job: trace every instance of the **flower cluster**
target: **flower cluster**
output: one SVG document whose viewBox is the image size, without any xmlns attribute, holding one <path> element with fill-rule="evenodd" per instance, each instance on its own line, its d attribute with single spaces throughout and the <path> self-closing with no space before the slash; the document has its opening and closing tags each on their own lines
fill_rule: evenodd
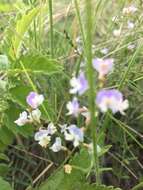
<svg viewBox="0 0 143 190">
<path fill-rule="evenodd" d="M 82 108 L 79 103 L 78 97 L 85 94 L 86 92 L 89 88 L 88 81 L 84 72 L 80 71 L 78 76 L 74 77 L 70 80 L 70 84 L 71 88 L 69 92 L 74 96 L 71 101 L 67 103 L 66 107 L 68 111 L 67 116 L 71 115 L 77 118 L 80 115 L 85 117 L 85 123 L 87 126 L 90 122 L 90 111 L 83 104 Z M 119 90 L 115 89 L 102 89 L 97 92 L 97 94 L 95 100 L 95 102 L 100 111 L 104 113 L 108 111 L 109 110 L 111 110 L 113 114 L 119 112 L 124 115 L 125 113 L 124 111 L 128 108 L 129 104 L 128 105 L 128 100 L 124 100 L 122 94 Z M 90 152 L 94 152 L 90 150 L 92 146 L 93 146 L 91 142 L 91 146 L 84 143 L 84 128 L 80 128 L 73 124 L 69 126 L 65 125 L 61 126 L 61 133 L 63 133 L 64 134 L 65 140 L 74 142 L 73 143 L 74 147 L 76 147 L 80 145 L 80 143 L 87 146 Z M 93 68 L 98 74 L 98 79 L 103 83 L 104 83 L 106 76 L 113 71 L 114 65 L 114 59 L 110 58 L 103 59 L 99 58 L 94 58 L 92 64 L 93 64 Z M 99 147 L 99 144 L 97 148 L 99 153 L 101 150 L 100 146 Z M 105 51 L 105 54 L 109 51 L 105 49 L 106 50 L 102 52 L 104 53 Z"/>
<path fill-rule="evenodd" d="M 19 117 L 15 122 L 18 126 L 22 126 L 28 123 L 33 123 L 39 127 L 41 124 L 40 117 L 41 119 L 41 111 L 37 108 L 43 103 L 44 99 L 44 96 L 35 92 L 30 92 L 26 99 L 27 104 L 30 106 L 30 110 L 29 108 L 28 111 L 21 112 Z M 45 148 L 46 148 L 49 143 L 50 143 L 53 136 L 57 131 L 57 130 L 53 123 L 49 123 L 47 129 L 43 128 L 39 128 L 39 131 L 35 133 L 34 139 L 36 140 L 34 141 L 38 141 L 39 145 Z M 60 137 L 56 137 L 55 140 L 55 141 L 50 148 L 52 151 L 57 152 L 61 150 L 62 148 L 62 142 Z"/>
<path fill-rule="evenodd" d="M 80 96 L 82 95 L 88 90 L 89 86 L 88 87 L 88 82 L 84 73 L 85 72 L 80 72 L 78 76 L 77 77 L 73 77 L 70 81 L 71 88 L 69 92 L 70 92 L 70 94 L 78 95 Z M 66 106 L 68 111 L 67 115 L 73 115 L 74 117 L 78 117 L 79 114 L 81 109 L 80 108 L 79 102 L 77 98 L 77 97 L 74 96 L 72 100 L 73 101 L 69 101 Z"/>
<path fill-rule="evenodd" d="M 26 111 L 20 113 L 19 117 L 15 122 L 18 126 L 22 126 L 28 123 L 33 123 L 37 125 L 39 129 L 35 134 L 34 137 L 35 141 L 37 141 L 39 145 L 45 148 L 48 146 L 50 147 L 48 148 L 54 152 L 58 152 L 61 150 L 67 150 L 67 148 L 63 146 L 62 145 L 62 141 L 61 137 L 57 136 L 58 132 L 57 128 L 56 128 L 52 122 L 48 124 L 47 128 L 41 127 L 39 128 L 42 125 L 40 120 L 41 116 L 41 111 L 37 108 L 43 103 L 44 99 L 44 96 L 35 92 L 30 92 L 26 99 L 27 104 L 31 107 Z M 67 124 L 63 124 L 65 125 L 59 125 L 60 127 L 60 132 L 62 137 L 67 141 L 68 141 L 72 142 L 74 147 L 78 146 L 83 142 L 84 136 L 83 130 L 79 128 L 75 125 L 71 125 L 67 126 Z M 79 105 L 76 98 L 74 98 L 73 101 L 68 103 L 67 107 L 69 111 L 68 115 L 74 114 L 76 117 L 78 114 Z M 82 73 L 78 79 L 80 88 L 78 88 L 78 92 L 82 89 L 82 85 L 87 85 L 86 82 L 87 82 Z M 84 86 L 84 91 L 87 87 Z"/>
<path fill-rule="evenodd" d="M 62 145 L 62 139 L 65 139 L 67 141 L 72 142 L 73 146 L 76 147 L 83 143 L 84 146 L 84 128 L 81 128 L 74 124 L 66 125 L 68 124 L 60 125 L 59 129 L 55 127 L 52 122 L 48 124 L 47 128 L 43 128 L 43 124 L 41 124 L 41 113 L 38 107 L 42 104 L 44 100 L 44 96 L 35 92 L 30 92 L 26 99 L 27 104 L 31 107 L 26 111 L 22 112 L 19 117 L 15 122 L 18 126 L 22 126 L 28 123 L 33 123 L 38 126 L 39 130 L 35 134 L 34 138 L 39 144 L 41 146 L 45 148 L 48 146 L 50 150 L 54 152 L 58 152 L 61 150 L 67 150 L 67 148 Z M 82 96 L 89 88 L 88 82 L 85 73 L 82 71 L 80 71 L 79 76 L 73 77 L 70 81 L 71 88 L 69 92 L 74 95 L 73 99 L 67 103 L 66 107 L 68 111 L 67 116 L 71 115 L 75 117 L 81 116 L 85 117 L 85 123 L 87 126 L 90 122 L 90 113 L 88 109 L 84 106 L 80 107 L 78 96 Z M 104 113 L 110 110 L 114 113 L 119 112 L 124 115 L 126 113 L 124 112 L 128 107 L 128 100 L 123 100 L 123 96 L 121 92 L 115 89 L 108 90 L 102 89 L 97 93 L 95 102 L 98 108 Z M 98 79 L 104 82 L 104 78 L 111 72 L 113 72 L 114 60 L 110 58 L 106 59 L 96 58 L 93 61 L 93 68 L 99 73 Z M 59 135 L 60 132 L 60 137 Z"/>
<path fill-rule="evenodd" d="M 124 111 L 128 108 L 129 104 L 128 105 L 128 100 L 123 100 L 123 96 L 121 92 L 118 90 L 114 89 L 108 90 L 101 89 L 97 94 L 95 101 L 97 106 L 101 111 L 102 112 L 106 112 L 109 110 L 111 110 L 114 114 L 118 112 L 119 112 L 124 115 L 125 114 Z M 99 58 L 95 58 L 94 60 L 93 58 L 93 67 L 98 73 L 98 79 L 103 82 L 106 76 L 113 71 L 114 63 L 114 59 L 110 58 L 104 59 Z M 70 80 L 70 84 L 72 88 L 70 89 L 70 93 L 72 94 L 83 95 L 88 89 L 89 88 L 87 79 L 86 78 L 84 73 L 82 72 L 81 71 L 78 77 L 74 77 Z M 67 103 L 67 107 L 68 111 L 67 115 L 73 115 L 74 117 L 78 117 L 80 113 L 87 118 L 90 119 L 90 114 L 87 108 L 86 109 L 80 108 L 79 102 L 76 96 L 72 100 Z"/>
<path fill-rule="evenodd" d="M 35 137 L 34 137 L 36 141 L 38 141 L 41 146 L 46 148 L 49 143 L 50 143 L 52 135 L 53 135 L 55 134 L 57 130 L 53 123 L 50 123 L 47 128 L 47 129 L 40 128 L 38 132 L 35 133 Z M 55 143 L 57 144 L 56 141 Z M 60 146 L 61 148 L 61 143 Z M 53 149 L 52 147 L 51 149 Z"/>
<path fill-rule="evenodd" d="M 120 91 L 115 89 L 107 90 L 102 89 L 97 93 L 96 100 L 96 104 L 101 111 L 102 112 L 108 112 L 106 111 L 111 110 L 113 114 L 119 112 L 124 115 L 125 114 L 124 111 L 125 110 L 127 109 L 129 105 L 128 104 L 128 100 L 123 100 L 123 96 L 121 92 Z M 104 77 L 108 74 L 113 70 L 114 62 L 114 60 L 112 59 L 102 59 L 98 58 L 93 60 L 93 66 L 99 74 L 99 75 L 98 79 L 103 81 Z"/>
<path fill-rule="evenodd" d="M 54 152 L 60 152 L 58 151 L 63 150 L 65 149 L 63 145 L 62 147 L 62 140 L 61 138 L 57 136 L 54 138 L 55 133 L 56 135 L 57 130 L 53 123 L 50 123 L 47 128 L 48 129 L 42 128 L 40 128 L 38 132 L 36 132 L 34 137 L 35 141 L 38 141 L 39 145 L 45 148 L 50 144 L 49 149 L 53 151 Z M 53 144 L 51 144 L 51 142 L 53 138 L 55 139 Z"/>
<path fill-rule="evenodd" d="M 126 15 L 130 14 L 134 14 L 134 13 L 138 11 L 136 10 L 138 10 L 136 6 L 132 5 L 131 5 L 127 7 L 124 7 L 122 12 L 124 12 L 122 13 Z"/>
</svg>

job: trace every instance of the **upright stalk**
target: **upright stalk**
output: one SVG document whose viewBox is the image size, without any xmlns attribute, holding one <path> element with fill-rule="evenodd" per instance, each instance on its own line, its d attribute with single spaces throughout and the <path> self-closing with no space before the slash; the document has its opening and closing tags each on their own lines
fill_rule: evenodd
<svg viewBox="0 0 143 190">
<path fill-rule="evenodd" d="M 54 47 L 53 34 L 53 15 L 52 4 L 52 0 L 48 0 L 49 4 L 49 14 L 50 28 L 50 43 L 51 55 L 53 59 L 54 56 Z"/>
<path fill-rule="evenodd" d="M 79 7 L 78 2 L 78 0 L 74 0 L 74 3 L 76 11 L 76 16 L 77 14 L 78 21 L 80 28 L 81 33 L 84 46 L 85 46 L 85 36 L 83 27 L 81 19 Z"/>
<path fill-rule="evenodd" d="M 91 132 L 93 143 L 94 164 L 94 165 L 96 177 L 96 181 L 97 185 L 100 184 L 100 176 L 99 165 L 99 161 L 97 151 L 97 119 L 95 116 L 95 110 L 96 112 L 95 105 L 95 95 L 96 95 L 94 87 L 94 73 L 92 65 L 92 43 L 93 29 L 92 18 L 93 20 L 92 13 L 92 0 L 85 0 L 85 4 L 86 20 L 86 41 L 85 52 L 87 64 L 87 74 L 89 86 L 89 96 L 88 94 L 89 102 L 89 106 L 91 117 L 90 128 L 91 126 Z"/>
</svg>

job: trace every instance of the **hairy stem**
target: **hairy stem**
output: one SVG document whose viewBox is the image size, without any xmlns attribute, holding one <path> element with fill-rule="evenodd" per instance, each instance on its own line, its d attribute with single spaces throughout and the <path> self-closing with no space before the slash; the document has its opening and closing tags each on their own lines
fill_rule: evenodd
<svg viewBox="0 0 143 190">
<path fill-rule="evenodd" d="M 99 161 L 97 151 L 97 119 L 95 116 L 95 110 L 96 112 L 95 105 L 95 95 L 96 95 L 94 87 L 94 73 L 92 65 L 92 38 L 93 32 L 92 34 L 93 29 L 92 20 L 92 0 L 85 0 L 86 21 L 86 43 L 85 52 L 87 63 L 87 72 L 89 87 L 89 96 L 88 94 L 89 102 L 89 107 L 91 116 L 91 120 L 90 124 L 92 136 L 93 142 L 93 148 L 94 160 L 94 164 L 96 176 L 96 183 L 99 184 L 100 184 L 99 164 Z"/>
</svg>

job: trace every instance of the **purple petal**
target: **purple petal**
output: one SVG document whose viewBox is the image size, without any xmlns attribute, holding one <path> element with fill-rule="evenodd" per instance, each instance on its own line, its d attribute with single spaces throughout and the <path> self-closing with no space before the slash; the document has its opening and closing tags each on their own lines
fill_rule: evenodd
<svg viewBox="0 0 143 190">
<path fill-rule="evenodd" d="M 110 98 L 113 97 L 118 101 L 123 101 L 123 96 L 121 92 L 117 90 L 113 89 L 111 90 L 102 90 L 97 93 L 96 102 L 98 104 L 100 104 L 102 101 L 104 97 Z"/>
<path fill-rule="evenodd" d="M 88 81 L 87 81 L 85 76 L 83 72 L 81 72 L 78 78 L 81 88 L 79 90 L 79 95 L 82 95 L 88 88 Z"/>
<path fill-rule="evenodd" d="M 37 95 L 37 93 L 35 92 L 30 92 L 26 99 L 26 101 L 31 107 L 35 108 L 35 106 L 33 102 L 33 98 L 34 100 Z"/>
<path fill-rule="evenodd" d="M 104 59 L 96 58 L 98 59 L 93 59 L 93 68 L 97 70 L 95 71 L 98 71 L 100 75 L 105 75 L 109 73 L 111 70 L 112 72 L 113 66 L 113 64 L 114 60 L 112 59 Z"/>
<path fill-rule="evenodd" d="M 69 131 L 69 132 L 75 136 L 77 136 L 75 137 L 79 139 L 78 140 L 82 142 L 84 137 L 84 133 L 83 132 L 80 128 L 76 127 L 76 125 L 71 125 L 71 127 L 70 125 L 68 129 Z"/>
</svg>

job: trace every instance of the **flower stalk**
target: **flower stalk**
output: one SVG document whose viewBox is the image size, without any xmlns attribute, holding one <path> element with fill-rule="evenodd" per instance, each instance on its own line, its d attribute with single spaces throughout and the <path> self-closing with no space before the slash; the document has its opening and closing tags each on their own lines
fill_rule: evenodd
<svg viewBox="0 0 143 190">
<path fill-rule="evenodd" d="M 92 64 L 92 38 L 93 34 L 92 15 L 92 0 L 85 0 L 85 4 L 86 20 L 86 40 L 85 49 L 85 53 L 87 64 L 87 74 L 89 86 L 88 100 L 89 102 L 89 108 L 91 116 L 91 120 L 89 125 L 90 127 L 92 136 L 93 144 L 94 165 L 96 177 L 96 182 L 98 186 L 101 182 L 100 181 L 100 177 L 99 162 L 97 148 L 97 122 L 97 116 L 95 116 L 96 109 L 95 100 L 96 92 L 95 94 L 94 83 L 94 72 Z"/>
</svg>

